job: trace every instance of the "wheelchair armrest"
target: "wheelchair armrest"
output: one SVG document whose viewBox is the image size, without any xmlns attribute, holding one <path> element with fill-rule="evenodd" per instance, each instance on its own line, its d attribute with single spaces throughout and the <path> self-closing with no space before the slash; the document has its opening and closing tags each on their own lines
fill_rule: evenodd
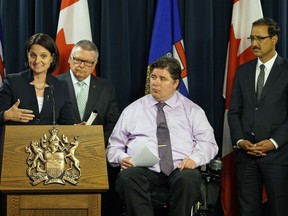
<svg viewBox="0 0 288 216">
<path fill-rule="evenodd" d="M 202 180 L 200 191 L 201 189 L 201 200 L 195 203 L 193 210 L 194 214 L 192 215 L 207 215 L 203 213 L 213 212 L 214 207 L 218 199 L 220 192 L 220 185 L 221 175 L 222 163 L 220 159 L 213 159 L 215 160 L 211 160 L 209 164 L 202 165 L 199 169 L 202 176 Z"/>
<path fill-rule="evenodd" d="M 216 182 L 218 183 L 221 179 L 221 177 L 222 161 L 218 158 L 210 161 L 210 163 L 203 165 L 199 168 L 203 179 L 207 182 Z"/>
</svg>

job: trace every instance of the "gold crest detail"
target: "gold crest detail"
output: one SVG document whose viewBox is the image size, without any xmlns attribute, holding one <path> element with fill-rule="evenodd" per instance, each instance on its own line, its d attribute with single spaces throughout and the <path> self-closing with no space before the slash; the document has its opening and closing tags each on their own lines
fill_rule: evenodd
<svg viewBox="0 0 288 216">
<path fill-rule="evenodd" d="M 39 142 L 34 140 L 31 141 L 29 146 L 25 146 L 26 153 L 29 154 L 26 162 L 28 166 L 26 172 L 31 181 L 31 185 L 36 185 L 44 181 L 45 185 L 53 183 L 63 184 L 67 181 L 75 186 L 79 182 L 81 175 L 80 161 L 75 157 L 75 152 L 79 145 L 79 136 L 75 136 L 70 143 L 68 137 L 63 134 L 60 139 L 58 135 L 59 129 L 54 127 L 49 130 L 50 134 L 49 139 L 45 133 L 41 138 Z"/>
</svg>

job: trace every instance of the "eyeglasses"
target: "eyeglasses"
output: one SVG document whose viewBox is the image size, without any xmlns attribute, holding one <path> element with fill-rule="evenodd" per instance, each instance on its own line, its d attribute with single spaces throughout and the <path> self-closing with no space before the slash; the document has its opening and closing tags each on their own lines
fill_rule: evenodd
<svg viewBox="0 0 288 216">
<path fill-rule="evenodd" d="M 85 66 L 89 67 L 93 66 L 93 65 L 96 61 L 96 60 L 92 62 L 80 59 L 75 57 L 71 54 L 71 56 L 73 60 L 74 63 L 77 64 L 81 65 L 82 63 L 83 62 Z"/>
<path fill-rule="evenodd" d="M 247 38 L 247 39 L 251 41 L 251 43 L 255 40 L 259 43 L 263 42 L 266 38 L 270 38 L 273 36 L 268 35 L 270 36 L 251 36 Z"/>
</svg>

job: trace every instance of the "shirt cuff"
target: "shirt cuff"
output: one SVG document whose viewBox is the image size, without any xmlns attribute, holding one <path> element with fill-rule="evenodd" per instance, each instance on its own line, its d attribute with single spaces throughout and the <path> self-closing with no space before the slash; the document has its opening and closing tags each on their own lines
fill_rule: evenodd
<svg viewBox="0 0 288 216">
<path fill-rule="evenodd" d="M 270 138 L 269 140 L 272 142 L 275 147 L 275 149 L 278 149 L 279 145 L 277 143 L 274 139 Z"/>
<path fill-rule="evenodd" d="M 121 153 L 118 157 L 118 162 L 120 166 L 122 161 L 122 160 L 127 157 L 132 157 L 130 156 L 126 153 L 122 152 L 124 153 Z"/>
<path fill-rule="evenodd" d="M 235 149 L 241 149 L 239 145 L 241 141 L 244 141 L 244 139 L 241 139 L 237 141 L 235 146 L 232 147 Z"/>
</svg>

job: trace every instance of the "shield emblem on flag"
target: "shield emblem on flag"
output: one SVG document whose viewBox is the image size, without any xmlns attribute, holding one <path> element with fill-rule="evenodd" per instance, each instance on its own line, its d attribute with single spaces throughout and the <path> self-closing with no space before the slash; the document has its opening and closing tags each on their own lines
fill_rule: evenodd
<svg viewBox="0 0 288 216">
<path fill-rule="evenodd" d="M 45 154 L 45 158 L 47 162 L 46 163 L 46 169 L 47 173 L 50 177 L 54 178 L 54 179 L 59 177 L 63 174 L 64 170 L 65 163 L 64 160 L 64 152 L 57 152 L 53 153 L 46 151 Z"/>
</svg>

